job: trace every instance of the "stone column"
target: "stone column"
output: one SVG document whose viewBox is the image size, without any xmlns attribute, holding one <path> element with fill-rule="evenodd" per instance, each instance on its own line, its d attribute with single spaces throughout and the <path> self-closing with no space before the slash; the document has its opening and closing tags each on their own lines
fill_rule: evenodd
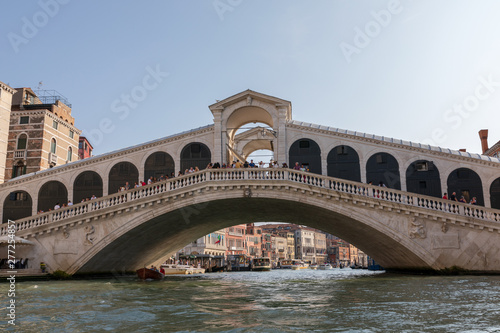
<svg viewBox="0 0 500 333">
<path fill-rule="evenodd" d="M 287 105 L 277 105 L 278 113 L 278 124 L 275 124 L 274 129 L 277 133 L 277 142 L 276 146 L 275 159 L 281 163 L 289 163 L 288 158 L 288 150 L 286 131 Z"/>
<path fill-rule="evenodd" d="M 225 137 L 226 133 L 222 128 L 222 115 L 223 107 L 221 107 L 216 109 L 212 110 L 214 117 L 214 138 L 212 158 L 212 162 L 214 163 L 218 162 L 222 164 L 225 160 L 226 156 L 225 151 L 226 151 L 225 146 Z"/>
</svg>

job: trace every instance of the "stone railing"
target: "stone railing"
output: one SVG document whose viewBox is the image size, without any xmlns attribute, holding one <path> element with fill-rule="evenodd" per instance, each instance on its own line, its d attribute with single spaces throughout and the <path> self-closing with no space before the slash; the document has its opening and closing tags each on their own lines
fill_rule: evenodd
<svg viewBox="0 0 500 333">
<path fill-rule="evenodd" d="M 82 216 L 88 213 L 168 192 L 189 187 L 201 183 L 229 183 L 233 181 L 249 181 L 250 186 L 254 180 L 269 182 L 279 181 L 306 184 L 315 188 L 321 188 L 346 193 L 360 197 L 369 197 L 377 200 L 393 202 L 406 205 L 424 208 L 429 210 L 461 215 L 487 221 L 500 222 L 500 210 L 471 205 L 402 191 L 335 178 L 288 169 L 261 169 L 251 168 L 249 169 L 207 169 L 191 174 L 116 193 L 103 197 L 22 219 L 16 221 L 16 226 L 18 231 L 34 228 L 78 216 Z M 0 235 L 7 235 L 8 231 L 7 226 L 1 226 Z"/>
</svg>

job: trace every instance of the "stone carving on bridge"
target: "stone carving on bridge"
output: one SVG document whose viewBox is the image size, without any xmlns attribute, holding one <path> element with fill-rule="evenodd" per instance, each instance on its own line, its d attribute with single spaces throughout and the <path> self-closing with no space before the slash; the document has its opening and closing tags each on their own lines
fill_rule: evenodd
<svg viewBox="0 0 500 333">
<path fill-rule="evenodd" d="M 86 237 L 85 244 L 88 245 L 93 245 L 96 238 L 96 237 L 92 235 L 95 233 L 95 229 L 94 226 L 90 225 L 91 226 L 86 226 L 84 229 L 86 233 Z"/>
<path fill-rule="evenodd" d="M 415 217 L 413 217 L 410 222 L 410 224 L 409 235 L 411 239 L 418 238 L 425 239 L 427 236 L 426 232 L 425 225 L 422 221 L 418 221 Z"/>
<path fill-rule="evenodd" d="M 64 227 L 63 230 L 63 236 L 65 239 L 69 238 L 70 235 L 66 227 Z"/>
<path fill-rule="evenodd" d="M 449 227 L 446 222 L 443 222 L 441 229 L 443 233 L 447 233 L 449 229 Z"/>
<path fill-rule="evenodd" d="M 244 189 L 244 196 L 245 198 L 249 198 L 252 197 L 252 192 L 250 188 L 246 188 L 248 189 Z"/>
</svg>

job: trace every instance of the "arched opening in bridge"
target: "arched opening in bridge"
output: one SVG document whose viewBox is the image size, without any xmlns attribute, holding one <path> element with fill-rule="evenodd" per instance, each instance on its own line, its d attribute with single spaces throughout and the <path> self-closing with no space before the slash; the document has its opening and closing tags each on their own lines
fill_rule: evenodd
<svg viewBox="0 0 500 333">
<path fill-rule="evenodd" d="M 359 157 L 357 153 L 354 149 L 349 146 L 344 145 L 340 145 L 333 148 L 329 153 L 327 157 L 327 176 L 343 179 L 360 182 L 361 181 L 360 166 Z"/>
<path fill-rule="evenodd" d="M 169 257 L 173 253 L 202 237 L 221 229 L 243 224 L 268 221 L 282 222 L 308 226 L 336 236 L 357 247 L 386 268 L 419 267 L 428 267 L 435 259 L 426 257 L 428 253 L 421 247 L 406 237 L 407 231 L 405 227 L 401 237 L 393 237 L 394 230 L 387 228 L 386 222 L 380 220 L 389 212 L 370 208 L 369 205 L 357 208 L 365 211 L 358 211 L 343 201 L 332 201 L 327 205 L 319 206 L 320 197 L 306 195 L 312 201 L 308 203 L 285 197 L 275 198 L 261 197 L 255 198 L 251 197 L 223 198 L 227 193 L 216 192 L 213 201 L 208 201 L 175 208 L 164 205 L 155 206 L 153 215 L 151 211 L 128 220 L 125 214 L 120 215 L 123 220 L 118 229 L 110 234 L 92 249 L 93 255 L 86 258 L 78 270 L 82 272 L 108 271 L 112 269 L 123 270 L 133 270 Z M 305 251 L 304 256 L 310 255 L 310 246 L 300 243 L 300 251 Z M 400 223 L 409 223 L 410 218 L 402 218 L 398 215 Z M 237 251 L 238 243 L 234 242 L 232 250 Z M 273 248 L 264 246 L 265 251 Z"/>
<path fill-rule="evenodd" d="M 256 123 L 260 123 L 270 127 L 270 128 L 274 128 L 274 123 L 271 114 L 262 108 L 254 106 L 246 106 L 236 110 L 231 114 L 227 120 L 226 125 L 227 136 L 229 141 L 230 142 L 234 141 L 236 135 L 239 129 L 243 126 L 247 124 Z"/>
<path fill-rule="evenodd" d="M 500 178 L 498 178 L 491 184 L 490 191 L 491 208 L 500 209 Z"/>
<path fill-rule="evenodd" d="M 373 155 L 368 159 L 366 167 L 366 176 L 367 182 L 371 181 L 374 185 L 378 185 L 382 183 L 389 188 L 401 190 L 400 176 L 399 169 L 399 165 L 396 159 L 391 155 L 387 153 L 383 152 L 381 153 L 377 153 Z"/>
<path fill-rule="evenodd" d="M 442 196 L 440 176 L 438 169 L 433 162 L 425 160 L 418 160 L 409 165 L 406 171 L 406 175 L 407 191 L 409 192 L 441 198 Z"/>
<path fill-rule="evenodd" d="M 448 193 L 450 196 L 455 191 L 458 201 L 463 195 L 467 204 L 475 196 L 478 204 L 484 206 L 484 200 L 482 184 L 481 180 L 478 174 L 472 170 L 467 168 L 459 168 L 450 173 L 447 181 Z"/>
<path fill-rule="evenodd" d="M 138 170 L 135 165 L 129 162 L 121 162 L 114 165 L 110 171 L 109 174 L 108 190 L 109 194 L 119 192 L 121 187 L 125 187 L 127 182 L 129 183 L 129 187 L 133 188 L 135 183 L 139 181 L 139 174 Z"/>
<path fill-rule="evenodd" d="M 99 174 L 93 171 L 83 171 L 75 180 L 73 186 L 73 199 L 74 203 L 78 203 L 88 198 L 90 199 L 92 196 L 101 197 L 103 196 L 103 183 L 102 179 Z"/>
<path fill-rule="evenodd" d="M 175 164 L 173 158 L 168 153 L 162 152 L 157 152 L 150 155 L 147 159 L 144 166 L 144 175 L 145 179 L 149 179 L 152 177 L 157 180 L 162 177 L 169 177 L 175 176 Z"/>
<path fill-rule="evenodd" d="M 261 161 L 264 166 L 265 167 L 269 167 L 269 163 L 274 160 L 274 152 L 271 150 L 264 149 L 260 149 L 254 151 L 249 154 L 248 155 L 246 160 L 247 160 L 250 164 L 253 159 L 253 162 L 257 167 Z M 282 166 L 280 163 L 280 167 Z"/>
<path fill-rule="evenodd" d="M 42 186 L 39 192 L 38 199 L 38 206 L 37 210 L 47 212 L 45 211 L 53 210 L 58 203 L 59 207 L 68 202 L 68 196 L 66 187 L 62 183 L 58 181 L 49 181 Z"/>
<path fill-rule="evenodd" d="M 7 223 L 8 220 L 15 220 L 24 218 L 32 215 L 32 199 L 28 192 L 22 191 L 17 191 L 15 192 L 11 192 L 6 198 L 3 205 L 3 212 L 2 223 Z"/>
<path fill-rule="evenodd" d="M 236 160 L 241 160 L 242 164 L 246 161 L 248 162 L 255 157 L 258 158 L 255 153 L 250 159 L 249 155 L 258 150 L 262 152 L 265 151 L 269 151 L 274 152 L 274 147 L 277 133 L 270 126 L 265 123 L 259 122 L 254 122 L 250 123 L 244 123 L 238 128 L 236 130 L 232 144 L 231 148 L 228 148 L 228 158 L 230 163 Z M 266 152 L 265 156 L 261 156 L 260 159 L 267 164 L 273 157 Z"/>
<path fill-rule="evenodd" d="M 188 144 L 184 147 L 181 153 L 181 160 L 180 171 L 184 172 L 192 167 L 194 168 L 197 167 L 201 170 L 205 169 L 210 162 L 211 164 L 211 153 L 209 148 L 205 144 L 197 142 Z"/>
<path fill-rule="evenodd" d="M 260 149 L 275 151 L 275 146 L 277 133 L 274 127 L 274 119 L 270 112 L 262 107 L 253 105 L 253 100 L 250 96 L 247 101 L 247 105 L 239 108 L 232 112 L 227 119 L 225 126 L 227 147 L 220 147 L 227 150 L 227 161 L 222 162 L 231 163 L 236 160 L 241 160 L 242 164 L 246 160 L 249 162 L 248 156 L 250 151 L 254 151 Z"/>
<path fill-rule="evenodd" d="M 289 167 L 293 168 L 297 161 L 299 166 L 303 165 L 310 172 L 318 174 L 322 174 L 321 154 L 321 150 L 319 146 L 315 141 L 311 139 L 304 138 L 295 141 L 290 147 L 289 152 Z"/>
</svg>

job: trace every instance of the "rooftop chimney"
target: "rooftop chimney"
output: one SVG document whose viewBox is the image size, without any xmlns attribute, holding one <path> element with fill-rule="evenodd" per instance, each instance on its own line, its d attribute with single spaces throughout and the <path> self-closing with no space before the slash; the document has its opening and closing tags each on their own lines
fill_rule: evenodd
<svg viewBox="0 0 500 333">
<path fill-rule="evenodd" d="M 482 153 L 484 154 L 488 149 L 488 144 L 487 140 L 488 136 L 488 130 L 486 129 L 484 129 L 479 131 L 479 136 L 481 141 L 482 149 Z"/>
</svg>

